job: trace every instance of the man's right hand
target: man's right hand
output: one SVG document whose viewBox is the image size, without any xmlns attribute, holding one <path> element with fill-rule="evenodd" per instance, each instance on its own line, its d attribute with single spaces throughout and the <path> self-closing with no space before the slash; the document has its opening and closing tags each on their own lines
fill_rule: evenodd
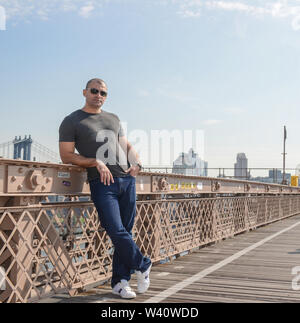
<svg viewBox="0 0 300 323">
<path fill-rule="evenodd" d="M 98 160 L 96 162 L 96 166 L 98 171 L 100 174 L 100 178 L 101 182 L 105 185 L 110 185 L 110 183 L 114 183 L 114 180 L 112 175 L 110 171 L 107 167 L 102 161 Z"/>
<path fill-rule="evenodd" d="M 92 167 L 96 167 L 100 174 L 100 178 L 102 183 L 104 183 L 104 185 L 110 185 L 110 183 L 114 183 L 113 177 L 111 173 L 104 163 L 100 160 L 98 160 L 94 158 L 87 158 L 83 156 L 79 155 L 75 153 L 75 142 L 60 142 L 60 153 L 63 163 L 76 165 L 87 168 Z"/>
</svg>

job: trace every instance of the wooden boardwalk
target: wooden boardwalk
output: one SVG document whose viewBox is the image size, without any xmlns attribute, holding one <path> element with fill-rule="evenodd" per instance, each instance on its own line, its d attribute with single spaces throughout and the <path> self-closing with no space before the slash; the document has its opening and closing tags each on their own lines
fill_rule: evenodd
<svg viewBox="0 0 300 323">
<path fill-rule="evenodd" d="M 220 242 L 216 244 L 199 249 L 185 256 L 180 257 L 169 263 L 153 266 L 151 273 L 151 285 L 147 293 L 138 296 L 133 300 L 124 300 L 111 294 L 110 284 L 106 284 L 92 289 L 75 297 L 70 297 L 66 294 L 55 296 L 51 298 L 42 300 L 42 302 L 65 303 L 138 303 L 150 302 L 155 303 L 174 303 L 231 302 L 300 302 L 300 291 L 292 289 L 292 282 L 296 275 L 292 273 L 292 268 L 300 265 L 300 214 L 279 222 L 274 223 Z M 135 274 L 132 276 L 131 285 L 136 290 Z M 300 288 L 300 278 L 298 284 Z"/>
</svg>

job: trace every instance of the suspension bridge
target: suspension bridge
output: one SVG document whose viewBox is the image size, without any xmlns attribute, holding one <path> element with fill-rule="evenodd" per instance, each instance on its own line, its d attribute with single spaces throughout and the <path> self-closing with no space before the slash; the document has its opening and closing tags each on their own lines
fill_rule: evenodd
<svg viewBox="0 0 300 323">
<path fill-rule="evenodd" d="M 60 163 L 60 158 L 58 153 L 53 151 L 36 141 L 32 139 L 30 134 L 29 136 L 25 135 L 23 139 L 21 136 L 16 136 L 15 139 L 4 143 L 0 144 L 0 158 L 11 159 L 20 159 L 30 161 Z"/>
</svg>

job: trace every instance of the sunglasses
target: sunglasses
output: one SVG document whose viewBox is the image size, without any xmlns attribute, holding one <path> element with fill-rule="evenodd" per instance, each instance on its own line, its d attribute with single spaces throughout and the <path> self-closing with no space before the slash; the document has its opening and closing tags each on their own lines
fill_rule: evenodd
<svg viewBox="0 0 300 323">
<path fill-rule="evenodd" d="M 107 92 L 101 90 L 101 91 L 95 88 L 90 88 L 90 92 L 95 95 L 99 94 L 99 92 L 102 97 L 107 97 Z"/>
</svg>

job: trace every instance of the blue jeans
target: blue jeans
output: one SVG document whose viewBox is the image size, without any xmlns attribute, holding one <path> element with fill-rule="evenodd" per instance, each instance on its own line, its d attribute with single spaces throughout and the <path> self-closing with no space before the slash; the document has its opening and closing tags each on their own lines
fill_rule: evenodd
<svg viewBox="0 0 300 323">
<path fill-rule="evenodd" d="M 136 193 L 135 178 L 131 176 L 126 177 L 114 177 L 114 182 L 109 185 L 104 185 L 98 178 L 90 181 L 91 198 L 94 203 L 98 213 L 101 226 L 105 229 L 115 248 L 113 258 L 113 270 L 111 284 L 112 288 L 123 279 L 129 281 L 132 273 L 136 270 L 143 272 L 147 270 L 151 263 L 150 259 L 143 256 L 140 250 L 132 238 L 132 230 L 136 213 Z"/>
</svg>

